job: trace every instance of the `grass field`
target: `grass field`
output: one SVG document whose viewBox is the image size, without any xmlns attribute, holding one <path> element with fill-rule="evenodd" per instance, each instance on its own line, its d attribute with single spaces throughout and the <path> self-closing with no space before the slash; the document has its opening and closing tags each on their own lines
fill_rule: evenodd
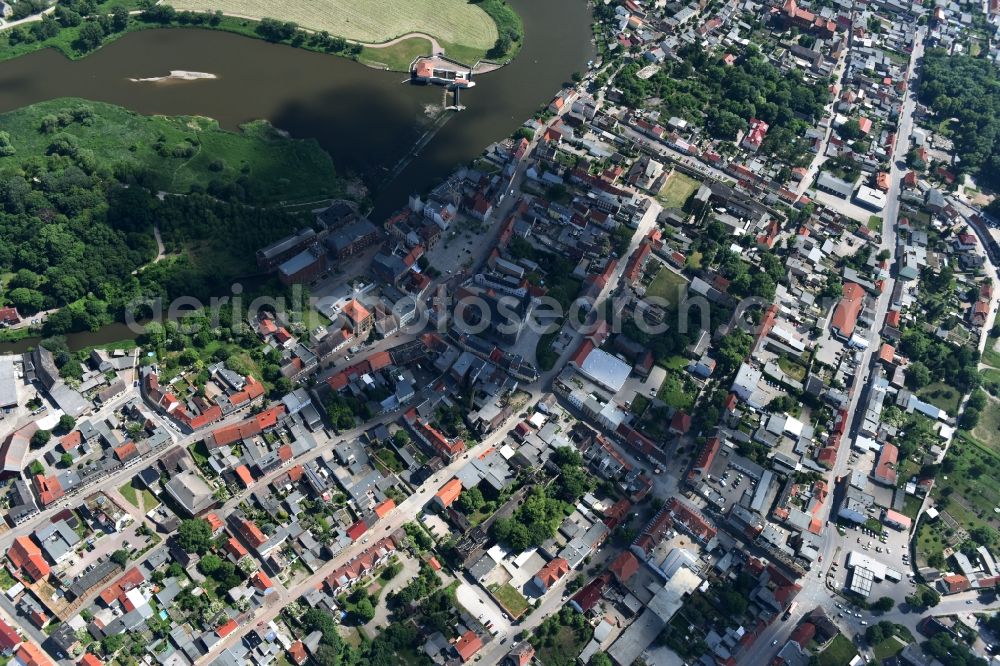
<svg viewBox="0 0 1000 666">
<path fill-rule="evenodd" d="M 682 208 L 698 189 L 701 184 L 697 180 L 677 171 L 673 171 L 667 179 L 657 198 L 665 208 Z"/>
<path fill-rule="evenodd" d="M 857 654 L 856 650 L 849 639 L 842 634 L 838 634 L 823 651 L 819 656 L 819 662 L 821 666 L 847 666 Z"/>
<path fill-rule="evenodd" d="M 571 627 L 561 626 L 555 636 L 538 650 L 536 659 L 543 666 L 562 666 L 575 663 L 577 657 L 582 651 L 588 641 L 580 641 L 576 633 Z"/>
<path fill-rule="evenodd" d="M 359 57 L 359 61 L 370 66 L 381 67 L 397 71 L 406 71 L 415 58 L 432 53 L 433 48 L 431 42 L 425 38 L 413 37 L 389 46 L 376 48 L 365 47 Z"/>
<path fill-rule="evenodd" d="M 689 410 L 693 404 L 697 396 L 697 391 L 690 385 L 686 375 L 675 372 L 669 372 L 660 387 L 658 391 L 657 397 L 666 404 L 676 409 Z"/>
<path fill-rule="evenodd" d="M 802 382 L 805 378 L 808 370 L 801 364 L 786 357 L 783 356 L 778 358 L 778 366 L 788 377 L 796 381 Z"/>
<path fill-rule="evenodd" d="M 973 429 L 972 434 L 976 439 L 995 452 L 1000 452 L 1000 400 L 988 396 L 987 406 L 982 411 L 977 426 Z"/>
<path fill-rule="evenodd" d="M 868 228 L 872 231 L 876 233 L 881 233 L 883 225 L 881 216 L 877 215 L 873 215 L 869 217 L 868 224 Z"/>
<path fill-rule="evenodd" d="M 688 285 L 687 279 L 680 275 L 664 267 L 657 274 L 647 287 L 645 292 L 647 297 L 655 297 L 664 299 L 670 303 L 671 307 L 675 308 L 680 301 L 683 291 L 679 287 Z"/>
<path fill-rule="evenodd" d="M 493 46 L 498 36 L 497 27 L 492 18 L 478 6 L 465 0 L 284 0 L 280 2 L 270 2 L 266 0 L 172 0 L 171 4 L 178 10 L 207 11 L 221 10 L 225 13 L 253 18 L 273 17 L 283 21 L 291 21 L 306 29 L 323 31 L 355 41 L 378 44 L 412 32 L 429 34 L 441 41 L 479 49 L 484 52 Z"/>
<path fill-rule="evenodd" d="M 938 509 L 946 512 L 963 529 L 967 531 L 980 526 L 988 526 L 994 530 L 1000 529 L 1000 514 L 995 511 L 1000 505 L 1000 478 L 992 472 L 1000 467 L 1000 453 L 961 430 L 949 449 L 947 457 L 933 490 L 933 498 Z M 961 534 L 950 527 L 942 517 L 934 521 L 921 520 L 918 535 L 918 563 L 922 564 L 935 556 L 939 556 L 945 547 L 959 542 Z M 984 410 L 984 418 L 989 410 Z"/>
<path fill-rule="evenodd" d="M 523 595 L 508 583 L 492 589 L 493 595 L 499 600 L 514 620 L 522 616 L 527 609 L 529 604 Z"/>
<path fill-rule="evenodd" d="M 161 502 L 147 489 L 142 489 L 141 494 L 144 505 L 144 511 L 147 512 L 158 506 Z"/>
<path fill-rule="evenodd" d="M 959 402 L 961 398 L 959 391 L 942 382 L 937 382 L 928 385 L 920 389 L 917 393 L 918 397 L 944 410 L 954 417 L 957 414 Z"/>
<path fill-rule="evenodd" d="M 984 364 L 991 366 L 995 368 L 1000 368 L 1000 352 L 997 351 L 996 347 L 998 343 L 998 338 L 990 336 L 983 352 L 981 359 Z"/>
<path fill-rule="evenodd" d="M 130 503 L 139 509 L 139 500 L 135 488 L 132 487 L 131 481 L 129 481 L 119 487 L 119 493 Z"/>
<path fill-rule="evenodd" d="M 889 637 L 872 647 L 875 658 L 878 663 L 882 663 L 886 659 L 893 657 L 904 649 L 907 644 L 902 640 L 894 635 Z"/>
<path fill-rule="evenodd" d="M 185 193 L 194 184 L 206 185 L 213 180 L 235 181 L 241 174 L 247 175 L 263 188 L 263 197 L 268 200 L 285 201 L 334 195 L 340 192 L 331 157 L 313 140 L 295 140 L 284 137 L 264 121 L 249 123 L 238 133 L 222 130 L 214 120 L 191 116 L 168 117 L 140 115 L 118 106 L 71 98 L 63 98 L 39 103 L 0 115 L 0 126 L 10 133 L 15 155 L 0 158 L 0 175 L 9 169 L 17 169 L 26 156 L 46 153 L 57 135 L 71 135 L 79 151 L 90 151 L 98 163 L 106 166 L 124 165 L 147 170 L 159 179 L 149 189 Z M 40 130 L 45 118 L 89 109 L 90 118 L 83 122 L 69 122 L 49 133 Z"/>
</svg>

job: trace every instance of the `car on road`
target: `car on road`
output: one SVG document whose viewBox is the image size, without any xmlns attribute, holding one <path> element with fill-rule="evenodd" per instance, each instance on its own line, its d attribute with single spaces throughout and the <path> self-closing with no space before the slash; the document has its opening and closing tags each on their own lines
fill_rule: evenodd
<svg viewBox="0 0 1000 666">
<path fill-rule="evenodd" d="M 777 638 L 771 641 L 771 646 L 776 646 L 778 642 Z"/>
</svg>

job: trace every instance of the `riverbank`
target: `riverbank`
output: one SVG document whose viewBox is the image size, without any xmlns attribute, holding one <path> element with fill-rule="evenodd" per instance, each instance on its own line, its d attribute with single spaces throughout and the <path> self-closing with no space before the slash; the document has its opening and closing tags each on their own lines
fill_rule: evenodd
<svg viewBox="0 0 1000 666">
<path fill-rule="evenodd" d="M 49 14 L 41 14 L 9 27 L 0 27 L 0 61 L 12 59 L 46 48 L 53 48 L 72 60 L 78 60 L 129 33 L 152 29 L 181 28 L 199 28 L 227 32 L 315 52 L 341 56 L 381 69 L 405 72 L 414 57 L 442 50 L 455 59 L 472 64 L 486 59 L 499 65 L 506 64 L 518 55 L 523 44 L 524 27 L 522 18 L 502 0 L 480 0 L 477 4 L 494 23 L 498 37 L 492 47 L 470 45 L 439 38 L 431 34 L 413 30 L 379 42 L 367 42 L 330 35 L 327 31 L 298 26 L 294 23 L 217 10 L 213 11 L 175 10 L 171 5 L 161 4 L 140 11 L 135 0 L 107 0 L 98 6 L 98 13 L 74 26 L 63 26 Z M 117 21 L 104 21 L 111 28 L 99 28 L 97 17 L 111 17 L 109 10 L 127 10 L 127 16 L 119 16 Z"/>
</svg>

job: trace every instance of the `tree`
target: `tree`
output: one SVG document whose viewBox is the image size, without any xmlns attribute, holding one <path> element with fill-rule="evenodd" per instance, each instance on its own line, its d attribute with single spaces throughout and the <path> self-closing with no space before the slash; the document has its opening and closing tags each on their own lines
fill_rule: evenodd
<svg viewBox="0 0 1000 666">
<path fill-rule="evenodd" d="M 51 440 L 51 432 L 47 430 L 37 430 L 32 436 L 30 442 L 32 448 L 40 448 L 46 445 Z"/>
<path fill-rule="evenodd" d="M 16 150 L 11 141 L 9 132 L 4 131 L 0 131 L 0 157 L 10 156 L 15 154 Z"/>
<path fill-rule="evenodd" d="M 101 640 L 101 648 L 106 656 L 111 656 L 122 648 L 125 642 L 125 634 L 121 633 L 122 634 L 114 634 L 106 636 Z"/>
<path fill-rule="evenodd" d="M 178 543 L 187 553 L 195 553 L 201 555 L 207 552 L 210 548 L 212 544 L 212 532 L 210 524 L 206 521 L 202 519 L 190 519 L 182 522 L 178 532 Z"/>
<path fill-rule="evenodd" d="M 913 361 L 908 367 L 906 371 L 906 379 L 911 388 L 918 389 L 928 385 L 931 381 L 931 375 L 929 370 L 925 364 L 919 361 Z"/>
<path fill-rule="evenodd" d="M 498 58 L 502 57 L 510 50 L 512 43 L 510 37 L 505 34 L 501 34 L 487 53 L 487 57 L 494 58 Z"/>
<path fill-rule="evenodd" d="M 316 663 L 320 666 L 340 666 L 342 662 L 340 651 L 329 644 L 323 643 L 319 645 L 313 658 Z"/>
<path fill-rule="evenodd" d="M 59 418 L 58 425 L 59 431 L 65 433 L 72 431 L 76 424 L 76 421 L 74 417 L 68 414 L 64 414 Z"/>
<path fill-rule="evenodd" d="M 612 662 L 608 655 L 604 652 L 596 652 L 591 658 L 589 662 L 590 666 L 613 666 Z"/>
<path fill-rule="evenodd" d="M 369 597 L 366 595 L 356 603 L 354 611 L 356 616 L 364 623 L 370 622 L 375 616 L 375 609 Z"/>
<path fill-rule="evenodd" d="M 882 628 L 878 623 L 867 627 L 865 634 L 865 638 L 870 645 L 874 645 L 882 642 L 886 637 Z"/>
<path fill-rule="evenodd" d="M 128 10 L 124 6 L 118 5 L 112 11 L 112 28 L 114 32 L 121 32 L 127 28 L 129 16 Z"/>
<path fill-rule="evenodd" d="M 905 601 L 910 605 L 922 609 L 936 606 L 940 601 L 940 596 L 938 592 L 932 588 L 925 585 L 919 585 L 917 589 L 913 594 L 906 596 Z"/>
<path fill-rule="evenodd" d="M 872 609 L 881 612 L 888 612 L 894 607 L 895 603 L 891 597 L 886 596 L 882 596 L 872 604 Z"/>
<path fill-rule="evenodd" d="M 212 576 L 219 571 L 223 563 L 222 559 L 217 555 L 209 553 L 202 557 L 197 566 L 200 572 L 208 576 Z"/>
<path fill-rule="evenodd" d="M 959 420 L 959 426 L 965 430 L 972 430 L 977 426 L 980 418 L 980 410 L 967 406 L 963 412 Z"/>
<path fill-rule="evenodd" d="M 105 34 L 104 30 L 98 22 L 94 21 L 88 21 L 81 26 L 76 43 L 79 49 L 84 52 L 91 51 L 100 46 L 103 41 Z"/>
<path fill-rule="evenodd" d="M 479 510 L 486 502 L 480 489 L 476 486 L 461 493 L 456 502 L 457 507 L 465 514 L 472 514 Z"/>
<path fill-rule="evenodd" d="M 856 119 L 852 119 L 841 125 L 838 132 L 842 138 L 849 141 L 858 139 L 862 134 L 859 121 Z"/>
<path fill-rule="evenodd" d="M 129 559 L 128 552 L 123 549 L 117 549 L 111 554 L 109 559 L 123 568 L 125 567 Z"/>
<path fill-rule="evenodd" d="M 60 462 L 62 466 L 67 468 L 71 466 L 74 460 L 73 456 L 69 453 L 63 453 L 60 457 Z"/>
<path fill-rule="evenodd" d="M 985 546 L 988 548 L 994 544 L 997 538 L 997 533 L 991 528 L 985 525 L 981 525 L 971 529 L 969 532 L 970 539 L 980 546 Z"/>
<path fill-rule="evenodd" d="M 411 439 L 410 435 L 407 431 L 403 429 L 399 429 L 394 433 L 393 438 L 394 442 L 397 446 L 402 447 L 410 443 Z"/>
</svg>

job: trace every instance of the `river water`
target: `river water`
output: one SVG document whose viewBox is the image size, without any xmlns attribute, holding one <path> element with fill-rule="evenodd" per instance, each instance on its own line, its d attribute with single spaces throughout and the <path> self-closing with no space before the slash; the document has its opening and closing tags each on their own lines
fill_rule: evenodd
<svg viewBox="0 0 1000 666">
<path fill-rule="evenodd" d="M 525 23 L 525 45 L 512 64 L 476 78 L 476 87 L 462 93 L 464 111 L 453 113 L 428 142 L 389 183 L 387 177 L 429 128 L 432 108 L 442 103 L 443 90 L 435 86 L 409 86 L 403 73 L 377 71 L 348 60 L 217 31 L 190 29 L 151 29 L 127 35 L 81 60 L 71 61 L 51 49 L 0 63 L 0 112 L 55 98 L 73 96 L 117 104 L 144 114 L 201 115 L 217 119 L 224 128 L 233 129 L 248 121 L 264 117 L 296 138 L 314 138 L 330 153 L 340 172 L 363 177 L 375 199 L 374 221 L 380 222 L 389 212 L 405 204 L 408 194 L 422 192 L 462 163 L 476 157 L 488 145 L 507 136 L 551 98 L 574 71 L 583 71 L 594 50 L 590 38 L 590 11 L 584 0 L 509 0 Z M 115 325 L 97 332 L 76 334 L 69 340 L 74 349 L 121 340 L 128 329 Z M 174 69 L 215 74 L 217 78 L 163 83 L 138 82 L 129 80 L 164 76 Z M 0 353 L 24 350 L 38 340 L 0 345 Z"/>
</svg>

